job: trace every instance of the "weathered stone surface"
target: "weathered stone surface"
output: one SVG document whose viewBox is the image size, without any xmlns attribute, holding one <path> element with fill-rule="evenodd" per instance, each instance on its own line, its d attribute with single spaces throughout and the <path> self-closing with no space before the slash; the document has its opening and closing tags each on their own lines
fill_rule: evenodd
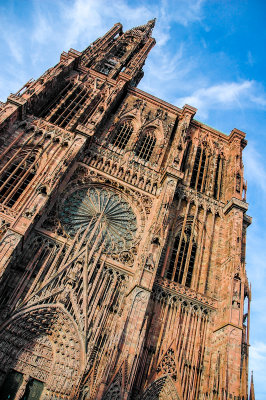
<svg viewBox="0 0 266 400">
<path fill-rule="evenodd" d="M 243 176 L 242 151 L 246 144 L 244 133 L 235 129 L 227 136 L 195 120 L 196 108 L 186 105 L 180 109 L 136 88 L 143 74 L 142 70 L 145 60 L 155 41 L 151 36 L 154 20 L 124 33 L 120 23 L 82 52 L 73 49 L 61 55 L 60 62 L 35 81 L 28 82 L 18 93 L 10 96 L 0 111 L 0 277 L 1 281 L 0 296 L 0 385 L 15 377 L 21 380 L 15 399 L 19 399 L 32 383 L 41 381 L 40 399 L 144 399 L 148 400 L 247 399 L 249 331 L 249 314 L 244 316 L 244 303 L 251 299 L 245 268 L 245 253 L 246 229 L 252 219 L 246 215 L 248 206 L 245 199 L 246 186 Z"/>
</svg>

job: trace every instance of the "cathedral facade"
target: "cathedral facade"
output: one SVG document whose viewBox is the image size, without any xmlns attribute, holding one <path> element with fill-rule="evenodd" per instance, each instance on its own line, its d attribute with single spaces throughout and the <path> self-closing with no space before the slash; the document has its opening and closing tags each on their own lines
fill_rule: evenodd
<svg viewBox="0 0 266 400">
<path fill-rule="evenodd" d="M 142 67 L 155 42 L 152 37 L 153 21 L 125 32 L 119 23 L 82 52 L 72 50 L 62 53 L 59 63 L 45 72 L 39 79 L 30 81 L 18 92 L 9 96 L 6 103 L 0 105 L 0 352 L 0 399 L 49 400 L 55 399 L 98 400 L 205 400 L 248 400 L 248 368 L 250 291 L 245 269 L 245 237 L 251 218 L 247 215 L 246 190 L 243 174 L 242 151 L 246 145 L 245 134 L 236 128 L 228 136 L 194 119 L 197 110 L 189 104 L 179 108 L 136 88 L 143 75 Z"/>
</svg>

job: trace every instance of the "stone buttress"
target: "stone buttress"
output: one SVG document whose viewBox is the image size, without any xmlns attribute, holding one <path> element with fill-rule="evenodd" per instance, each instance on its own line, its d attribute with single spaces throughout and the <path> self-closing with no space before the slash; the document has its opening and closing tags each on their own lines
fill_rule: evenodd
<svg viewBox="0 0 266 400">
<path fill-rule="evenodd" d="M 151 35 L 155 20 L 123 33 L 121 24 L 117 24 L 82 52 L 72 49 L 67 53 L 62 53 L 59 63 L 45 72 L 39 79 L 29 81 L 19 92 L 10 95 L 0 109 L 0 311 L 0 393 L 3 399 L 36 399 L 125 400 L 129 399 L 200 400 L 248 400 L 248 365 L 250 294 L 245 268 L 245 252 L 246 230 L 252 219 L 247 215 L 246 186 L 243 175 L 242 151 L 246 144 L 244 133 L 236 129 L 228 136 L 195 120 L 196 108 L 186 105 L 181 109 L 135 88 L 143 75 L 143 65 L 155 42 Z"/>
</svg>

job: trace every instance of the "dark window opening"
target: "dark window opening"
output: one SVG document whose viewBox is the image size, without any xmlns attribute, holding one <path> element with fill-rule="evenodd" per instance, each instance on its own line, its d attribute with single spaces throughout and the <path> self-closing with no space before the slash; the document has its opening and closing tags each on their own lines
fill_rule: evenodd
<svg viewBox="0 0 266 400">
<path fill-rule="evenodd" d="M 115 133 L 110 143 L 117 147 L 118 147 L 123 150 L 124 150 L 132 134 L 133 130 L 133 128 L 130 122 L 126 121 L 120 125 L 119 126 Z"/>
<path fill-rule="evenodd" d="M 69 82 L 61 91 L 54 101 L 50 104 L 48 108 L 46 106 L 46 108 L 41 114 L 42 117 L 47 117 L 55 107 L 59 105 L 64 99 L 68 93 L 72 91 L 74 84 L 71 82 Z"/>
<path fill-rule="evenodd" d="M 185 172 L 187 165 L 188 159 L 190 152 L 192 144 L 192 143 L 193 142 L 189 141 L 186 147 L 183 157 L 181 165 L 181 171 L 184 172 Z"/>
<path fill-rule="evenodd" d="M 0 202 L 4 204 L 9 207 L 13 206 L 27 187 L 34 177 L 36 172 L 36 169 L 34 165 L 35 157 L 31 157 L 26 160 L 16 159 L 7 169 L 0 178 Z"/>
<path fill-rule="evenodd" d="M 102 63 L 98 69 L 98 71 L 108 76 L 116 64 L 117 62 L 114 60 L 112 59 L 108 59 L 110 60 L 103 62 L 105 63 Z"/>
<path fill-rule="evenodd" d="M 14 400 L 16 396 L 18 390 L 23 380 L 23 374 L 14 370 L 12 370 L 6 374 L 4 381 L 0 389 L 0 396 L 1 400 Z"/>
<path fill-rule="evenodd" d="M 63 128 L 65 128 L 71 121 L 80 109 L 86 100 L 87 98 L 87 91 L 82 89 L 81 87 L 77 87 L 74 92 L 73 92 L 68 96 L 66 98 L 62 105 L 61 105 L 55 113 L 51 116 L 50 121 L 50 122 L 55 124 Z"/>
<path fill-rule="evenodd" d="M 56 100 L 49 109 L 44 112 L 43 115 L 48 121 L 63 128 L 67 128 L 68 124 L 72 122 L 74 118 L 83 106 L 85 102 L 88 98 L 87 89 L 79 85 L 74 85 L 70 83 L 62 91 Z"/>
<path fill-rule="evenodd" d="M 136 156 L 137 156 L 145 161 L 149 161 L 153 152 L 156 143 L 156 139 L 154 135 L 154 131 L 153 130 L 149 130 L 144 132 L 136 145 L 135 152 Z"/>
<path fill-rule="evenodd" d="M 195 242 L 191 243 L 192 237 L 190 228 L 187 228 L 185 232 L 184 236 L 181 241 L 181 238 L 179 234 L 175 239 L 170 261 L 169 266 L 166 273 L 166 277 L 170 280 L 172 280 L 181 284 L 185 284 L 185 286 L 190 287 L 191 285 L 197 246 Z M 187 260 L 189 256 L 189 262 Z"/>
<path fill-rule="evenodd" d="M 127 50 L 126 46 L 122 45 L 123 46 L 118 47 L 115 52 L 114 55 L 114 56 L 118 58 L 122 58 L 125 54 Z"/>
<path fill-rule="evenodd" d="M 222 160 L 219 154 L 217 161 L 215 177 L 214 184 L 214 197 L 215 199 L 219 199 L 220 198 L 222 179 Z"/>
<path fill-rule="evenodd" d="M 241 177 L 239 173 L 236 175 L 236 190 L 239 194 L 241 191 Z"/>
<path fill-rule="evenodd" d="M 22 399 L 25 400 L 39 400 L 41 397 L 42 392 L 44 387 L 44 383 L 35 379 L 31 378 L 27 384 L 24 395 L 23 395 Z"/>
<path fill-rule="evenodd" d="M 205 190 L 206 181 L 205 176 L 206 155 L 205 149 L 198 147 L 197 150 L 194 163 L 191 179 L 190 183 L 190 187 L 197 190 L 198 191 L 204 192 Z"/>
</svg>

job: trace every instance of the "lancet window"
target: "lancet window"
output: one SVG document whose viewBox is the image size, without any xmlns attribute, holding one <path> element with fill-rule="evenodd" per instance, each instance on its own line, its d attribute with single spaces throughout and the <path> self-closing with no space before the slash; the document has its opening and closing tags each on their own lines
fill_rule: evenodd
<svg viewBox="0 0 266 400">
<path fill-rule="evenodd" d="M 113 137 L 111 140 L 111 143 L 115 146 L 123 150 L 126 146 L 132 134 L 133 130 L 132 123 L 131 125 L 130 121 L 126 121 L 121 124 L 120 124 Z"/>
<path fill-rule="evenodd" d="M 206 152 L 204 148 L 200 146 L 198 146 L 196 154 L 193 169 L 190 183 L 190 187 L 197 190 L 198 191 L 203 192 L 205 191 L 206 179 Z"/>
<path fill-rule="evenodd" d="M 222 179 L 223 160 L 220 155 L 218 155 L 216 167 L 216 169 L 214 181 L 214 198 L 219 199 L 221 194 L 222 180 Z"/>
<path fill-rule="evenodd" d="M 187 144 L 186 149 L 185 149 L 181 165 L 181 171 L 184 172 L 185 172 L 187 166 L 188 160 L 190 153 L 192 145 L 192 143 L 190 140 Z"/>
<path fill-rule="evenodd" d="M 50 108 L 43 113 L 43 116 L 49 121 L 63 128 L 67 128 L 70 123 L 72 123 L 79 110 L 81 109 L 85 102 L 88 98 L 87 88 L 79 84 L 69 83 L 61 92 L 54 102 Z"/>
<path fill-rule="evenodd" d="M 96 69 L 100 72 L 106 75 L 110 75 L 109 74 L 115 66 L 117 62 L 117 61 L 111 58 L 100 64 L 100 66 Z"/>
<path fill-rule="evenodd" d="M 120 45 L 120 46 L 116 48 L 114 55 L 114 56 L 118 58 L 122 58 L 123 57 L 127 50 L 127 49 L 125 45 Z"/>
<path fill-rule="evenodd" d="M 3 172 L 0 178 L 0 202 L 5 205 L 9 207 L 13 206 L 27 187 L 34 177 L 36 173 L 35 156 L 31 154 L 27 155 L 23 158 L 17 158 L 13 160 Z"/>
<path fill-rule="evenodd" d="M 197 248 L 197 246 L 192 235 L 190 227 L 187 227 L 182 235 L 180 232 L 175 239 L 171 256 L 169 266 L 166 273 L 166 277 L 169 279 L 189 287 L 191 286 L 192 279 Z"/>
<path fill-rule="evenodd" d="M 113 68 L 113 66 L 109 64 L 105 63 L 104 64 L 100 66 L 99 71 L 100 72 L 106 75 L 110 75 L 109 74 Z"/>
<path fill-rule="evenodd" d="M 153 152 L 156 142 L 155 134 L 154 133 L 154 129 L 151 129 L 144 131 L 136 145 L 135 152 L 136 156 L 146 161 L 149 161 Z"/>
</svg>

